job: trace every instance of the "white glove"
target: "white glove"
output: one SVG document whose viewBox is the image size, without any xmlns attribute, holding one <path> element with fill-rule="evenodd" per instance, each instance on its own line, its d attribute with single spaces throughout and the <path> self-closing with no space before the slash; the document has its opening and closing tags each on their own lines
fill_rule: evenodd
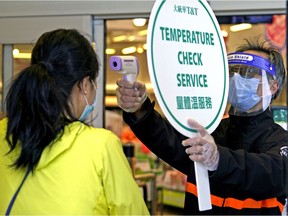
<svg viewBox="0 0 288 216">
<path fill-rule="evenodd" d="M 140 108 L 146 99 L 147 97 L 145 84 L 144 84 L 140 82 L 129 83 L 129 82 L 123 79 L 116 81 L 116 83 L 118 86 L 116 90 L 116 94 L 118 106 L 126 112 L 135 112 L 140 109 Z"/>
<path fill-rule="evenodd" d="M 188 148 L 185 150 L 191 160 L 204 163 L 204 164 L 209 171 L 214 171 L 217 169 L 219 162 L 219 152 L 215 143 L 214 139 L 205 129 L 205 128 L 195 121 L 189 118 L 188 123 L 193 129 L 198 130 L 198 134 L 194 137 L 189 138 L 183 141 L 182 145 Z"/>
</svg>

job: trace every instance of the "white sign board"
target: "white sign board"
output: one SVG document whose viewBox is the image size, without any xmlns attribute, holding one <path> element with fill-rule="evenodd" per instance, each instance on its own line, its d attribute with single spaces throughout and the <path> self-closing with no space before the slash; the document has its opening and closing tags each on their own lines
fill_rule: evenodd
<svg viewBox="0 0 288 216">
<path fill-rule="evenodd" d="M 147 58 L 150 77 L 152 82 L 157 100 L 164 114 L 174 128 L 187 137 L 191 137 L 198 132 L 188 126 L 187 119 L 192 118 L 204 126 L 206 130 L 210 133 L 214 131 L 222 119 L 226 106 L 228 90 L 228 66 L 226 50 L 224 42 L 219 25 L 215 16 L 208 3 L 204 0 L 180 0 L 174 1 L 170 0 L 166 1 L 157 0 L 154 5 L 150 16 L 147 39 Z M 203 173 L 204 187 L 206 183 L 206 196 L 210 191 L 207 170 L 196 170 L 196 173 Z M 210 207 L 205 205 L 198 208 L 204 210 Z M 198 190 L 201 183 L 197 181 L 197 186 Z M 202 194 L 198 193 L 198 201 Z"/>
</svg>

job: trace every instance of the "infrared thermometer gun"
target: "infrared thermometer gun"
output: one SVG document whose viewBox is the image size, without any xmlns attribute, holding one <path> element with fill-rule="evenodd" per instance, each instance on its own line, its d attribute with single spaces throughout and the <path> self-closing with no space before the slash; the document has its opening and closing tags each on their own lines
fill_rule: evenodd
<svg viewBox="0 0 288 216">
<path fill-rule="evenodd" d="M 111 56 L 110 59 L 110 66 L 111 70 L 117 71 L 119 73 L 123 75 L 123 78 L 131 83 L 133 83 L 135 82 L 138 75 L 139 68 L 138 65 L 138 61 L 137 57 L 133 56 Z"/>
</svg>

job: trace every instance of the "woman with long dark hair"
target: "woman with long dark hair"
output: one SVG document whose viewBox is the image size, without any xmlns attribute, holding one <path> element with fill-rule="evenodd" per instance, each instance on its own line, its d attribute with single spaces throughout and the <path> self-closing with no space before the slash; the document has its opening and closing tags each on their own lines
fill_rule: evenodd
<svg viewBox="0 0 288 216">
<path fill-rule="evenodd" d="M 120 140 L 110 131 L 89 126 L 84 121 L 94 108 L 96 104 L 96 81 L 99 71 L 99 62 L 94 50 L 88 40 L 76 30 L 59 29 L 45 33 L 40 37 L 32 51 L 31 65 L 22 71 L 12 84 L 7 95 L 6 105 L 7 117 L 0 121 L 0 174 L 0 215 L 19 214 L 26 215 L 35 214 L 39 215 L 46 214 L 52 215 L 69 214 L 87 215 L 112 214 L 122 215 L 127 214 L 149 214 L 142 196 L 138 187 L 132 176 L 131 170 L 123 152 Z"/>
</svg>

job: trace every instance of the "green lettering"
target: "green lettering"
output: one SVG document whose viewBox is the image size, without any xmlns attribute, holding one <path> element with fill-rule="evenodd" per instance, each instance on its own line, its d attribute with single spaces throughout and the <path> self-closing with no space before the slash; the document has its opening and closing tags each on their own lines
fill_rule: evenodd
<svg viewBox="0 0 288 216">
<path fill-rule="evenodd" d="M 178 80 L 177 86 L 180 87 L 181 86 L 181 82 L 180 75 L 178 72 L 177 76 L 177 80 Z"/>
</svg>

